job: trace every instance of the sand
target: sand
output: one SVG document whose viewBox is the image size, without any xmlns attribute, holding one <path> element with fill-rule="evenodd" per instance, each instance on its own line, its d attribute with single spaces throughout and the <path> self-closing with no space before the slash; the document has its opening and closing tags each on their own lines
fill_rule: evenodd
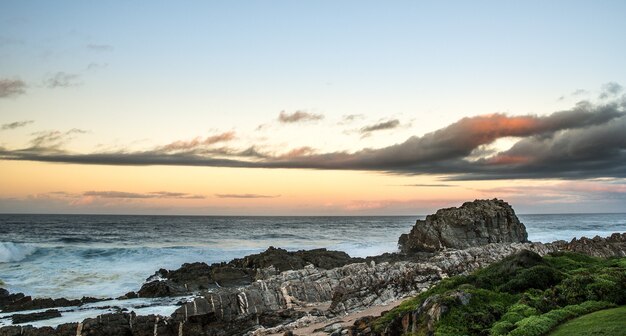
<svg viewBox="0 0 626 336">
<path fill-rule="evenodd" d="M 380 316 L 382 312 L 387 311 L 399 305 L 405 299 L 401 299 L 385 305 L 373 306 L 365 310 L 329 319 L 322 322 L 311 324 L 305 327 L 293 329 L 294 334 L 302 336 L 307 335 L 328 335 L 328 333 L 321 331 L 315 332 L 316 329 L 324 329 L 326 326 L 338 323 L 342 325 L 343 329 L 353 325 L 356 320 L 362 317 L 369 316 Z M 277 333 L 267 334 L 271 336 L 283 336 L 284 331 Z"/>
</svg>

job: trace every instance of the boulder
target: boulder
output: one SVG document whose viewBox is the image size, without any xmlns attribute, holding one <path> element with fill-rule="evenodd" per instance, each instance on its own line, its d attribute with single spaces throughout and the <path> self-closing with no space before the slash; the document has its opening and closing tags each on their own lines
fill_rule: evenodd
<svg viewBox="0 0 626 336">
<path fill-rule="evenodd" d="M 443 250 L 447 248 L 462 249 L 494 243 L 506 243 L 527 242 L 527 233 L 524 225 L 520 222 L 511 206 L 502 200 L 494 199 L 492 200 L 477 200 L 465 203 L 459 208 L 454 207 L 439 210 L 434 214 L 427 216 L 425 220 L 417 220 L 410 233 L 401 235 L 399 242 L 399 246 L 402 252 L 408 253 L 413 252 L 430 252 Z"/>
</svg>

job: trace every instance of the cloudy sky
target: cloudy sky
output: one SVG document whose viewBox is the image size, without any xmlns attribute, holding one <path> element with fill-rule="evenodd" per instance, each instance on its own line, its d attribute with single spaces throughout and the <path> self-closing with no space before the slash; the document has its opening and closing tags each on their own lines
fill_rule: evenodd
<svg viewBox="0 0 626 336">
<path fill-rule="evenodd" d="M 626 3 L 622 1 L 430 1 L 132 1 L 6 1 L 0 2 L 0 212 L 257 215 L 348 215 L 427 214 L 438 208 L 477 198 L 504 198 L 521 213 L 622 212 L 626 209 L 626 33 Z"/>
</svg>

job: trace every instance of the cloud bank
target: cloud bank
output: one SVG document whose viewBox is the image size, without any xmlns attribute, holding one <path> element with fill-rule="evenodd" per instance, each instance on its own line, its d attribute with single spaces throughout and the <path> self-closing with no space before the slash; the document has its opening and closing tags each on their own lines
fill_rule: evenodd
<svg viewBox="0 0 626 336">
<path fill-rule="evenodd" d="M 437 175 L 449 180 L 524 179 L 547 178 L 576 179 L 604 177 L 626 177 L 626 99 L 622 98 L 600 104 L 581 102 L 570 109 L 543 116 L 532 115 L 510 116 L 500 113 L 463 118 L 441 129 L 419 136 L 412 136 L 404 142 L 381 148 L 367 148 L 352 152 L 341 151 L 318 153 L 308 146 L 282 154 L 261 153 L 253 147 L 241 151 L 227 147 L 217 148 L 210 146 L 232 139 L 234 134 L 226 133 L 203 139 L 199 138 L 184 142 L 176 142 L 144 151 L 99 152 L 80 154 L 62 150 L 59 142 L 53 142 L 55 133 L 44 137 L 44 141 L 34 140 L 31 148 L 16 150 L 0 149 L 0 159 L 108 165 L 167 165 L 258 168 L 361 170 L 410 175 Z M 514 138 L 518 141 L 509 149 L 497 151 L 485 149 L 500 138 Z M 286 120 L 301 120 L 302 116 L 287 115 Z"/>
</svg>

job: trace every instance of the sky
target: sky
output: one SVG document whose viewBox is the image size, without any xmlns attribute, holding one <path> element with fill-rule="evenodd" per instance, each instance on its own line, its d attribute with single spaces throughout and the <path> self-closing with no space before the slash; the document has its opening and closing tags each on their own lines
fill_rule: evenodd
<svg viewBox="0 0 626 336">
<path fill-rule="evenodd" d="M 626 1 L 61 1 L 0 1 L 0 213 L 188 214 L 193 215 L 418 215 L 478 198 L 503 198 L 520 213 L 622 212 L 626 209 L 626 25 Z"/>
</svg>

